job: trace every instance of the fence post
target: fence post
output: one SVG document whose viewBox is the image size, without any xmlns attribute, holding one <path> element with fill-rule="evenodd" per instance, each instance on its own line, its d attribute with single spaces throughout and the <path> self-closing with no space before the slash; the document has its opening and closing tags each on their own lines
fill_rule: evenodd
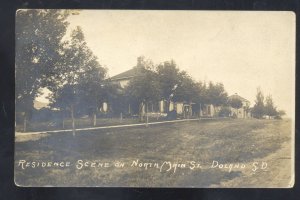
<svg viewBox="0 0 300 200">
<path fill-rule="evenodd" d="M 26 132 L 27 128 L 27 123 L 26 112 L 24 112 L 24 121 L 23 128 L 23 132 Z"/>
<path fill-rule="evenodd" d="M 97 123 L 97 117 L 95 112 L 93 115 L 93 126 L 95 127 Z"/>
</svg>

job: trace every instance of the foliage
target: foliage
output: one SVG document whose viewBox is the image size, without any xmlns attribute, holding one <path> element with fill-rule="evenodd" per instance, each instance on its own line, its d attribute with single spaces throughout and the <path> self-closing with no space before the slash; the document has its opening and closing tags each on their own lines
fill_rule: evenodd
<svg viewBox="0 0 300 200">
<path fill-rule="evenodd" d="M 178 75 L 178 83 L 177 87 L 174 91 L 173 95 L 172 100 L 176 102 L 186 102 L 191 103 L 192 101 L 197 99 L 198 92 L 196 86 L 197 86 L 195 82 L 185 71 L 181 71 Z"/>
<path fill-rule="evenodd" d="M 195 82 L 192 78 L 188 73 L 184 71 L 180 71 L 175 62 L 172 59 L 171 61 L 167 61 L 157 66 L 156 69 L 158 76 L 159 86 L 161 90 L 160 97 L 166 101 L 167 103 L 166 107 L 168 112 L 170 101 L 186 102 L 191 103 L 189 102 L 204 103 L 208 101 L 206 90 L 206 85 L 201 82 Z"/>
<path fill-rule="evenodd" d="M 156 69 L 158 75 L 158 79 L 161 91 L 161 97 L 166 100 L 170 100 L 170 99 L 174 94 L 174 90 L 178 87 L 179 81 L 179 71 L 180 71 L 176 64 L 172 59 L 171 61 L 167 61 L 162 64 L 158 65 Z"/>
<path fill-rule="evenodd" d="M 271 95 L 267 96 L 266 98 L 264 112 L 264 114 L 270 116 L 268 117 L 276 116 L 278 113 L 275 106 L 274 105 L 273 100 Z"/>
<path fill-rule="evenodd" d="M 262 118 L 264 114 L 265 109 L 264 108 L 264 96 L 260 88 L 257 88 L 257 92 L 256 97 L 255 104 L 252 109 L 252 113 L 253 117 L 258 118 Z"/>
<path fill-rule="evenodd" d="M 207 94 L 208 103 L 213 104 L 215 106 L 217 106 L 226 105 L 226 104 L 228 100 L 228 95 L 224 88 L 224 85 L 222 83 L 218 83 L 214 84 L 211 82 L 209 82 L 206 94 Z"/>
<path fill-rule="evenodd" d="M 72 31 L 70 41 L 65 45 L 63 57 L 63 66 L 61 67 L 61 71 L 56 80 L 56 84 L 53 84 L 50 88 L 53 93 L 51 100 L 52 102 L 52 107 L 57 107 L 60 109 L 65 110 L 69 109 L 73 106 L 77 107 L 79 111 L 84 112 L 90 109 L 94 112 L 99 107 L 101 102 L 103 102 L 105 98 L 104 96 L 103 81 L 106 75 L 106 70 L 98 63 L 97 59 L 88 47 L 84 39 L 84 35 L 80 27 L 76 27 L 76 29 Z"/>
<path fill-rule="evenodd" d="M 160 89 L 157 74 L 153 69 L 151 62 L 144 62 L 143 58 L 138 58 L 138 63 L 136 67 L 137 72 L 137 76 L 131 79 L 128 85 L 125 90 L 126 90 L 127 97 L 131 100 L 136 101 L 140 107 L 139 110 L 140 116 L 141 118 L 142 110 L 142 105 L 146 105 L 150 102 L 156 102 L 161 99 L 160 98 Z"/>
<path fill-rule="evenodd" d="M 231 113 L 231 112 L 230 108 L 226 106 L 222 106 L 219 112 L 219 117 L 229 117 Z"/>
<path fill-rule="evenodd" d="M 63 47 L 62 39 L 66 32 L 68 24 L 66 20 L 69 14 L 69 11 L 49 10 L 19 10 L 16 15 L 16 62 L 15 66 L 16 76 L 16 86 L 15 90 L 16 100 L 16 110 L 20 112 L 28 112 L 33 109 L 33 101 L 39 93 L 39 89 L 50 83 L 55 79 L 55 75 L 59 73 L 61 65 L 61 54 Z"/>
<path fill-rule="evenodd" d="M 229 105 L 233 108 L 238 109 L 242 107 L 243 105 L 242 101 L 240 99 L 236 98 L 233 98 L 229 99 Z"/>
<path fill-rule="evenodd" d="M 169 110 L 170 103 L 173 99 L 175 92 L 179 93 L 178 92 L 177 89 L 180 83 L 180 81 L 179 77 L 180 71 L 176 64 L 173 60 L 169 61 L 165 61 L 163 64 L 159 64 L 156 68 L 156 69 L 158 76 L 158 80 L 161 93 L 160 94 L 161 99 L 165 100 L 166 102 L 166 112 L 170 111 Z"/>
<path fill-rule="evenodd" d="M 195 93 L 193 99 L 194 102 L 196 103 L 205 104 L 209 102 L 208 95 L 208 91 L 205 83 L 204 83 L 200 81 L 195 83 Z"/>
<path fill-rule="evenodd" d="M 110 108 L 112 109 L 108 110 L 113 114 L 117 114 L 118 115 L 121 113 L 125 114 L 125 113 L 128 109 L 128 103 L 127 105 L 128 99 L 124 92 L 119 84 L 115 84 L 113 83 L 108 79 L 106 80 L 104 80 L 102 85 L 103 89 L 101 98 L 99 95 L 98 99 L 101 105 L 102 105 L 103 102 L 107 102 L 111 105 Z"/>
<path fill-rule="evenodd" d="M 279 110 L 277 113 L 278 116 L 282 116 L 286 115 L 286 112 L 283 110 Z"/>
<path fill-rule="evenodd" d="M 130 80 L 129 84 L 126 88 L 127 94 L 141 103 L 146 102 L 153 102 L 159 100 L 159 96 L 160 92 L 157 80 L 157 74 L 148 67 L 150 66 L 141 65 L 140 67 L 138 64 L 137 68 L 139 68 L 137 76 L 136 76 L 131 80 Z"/>
</svg>

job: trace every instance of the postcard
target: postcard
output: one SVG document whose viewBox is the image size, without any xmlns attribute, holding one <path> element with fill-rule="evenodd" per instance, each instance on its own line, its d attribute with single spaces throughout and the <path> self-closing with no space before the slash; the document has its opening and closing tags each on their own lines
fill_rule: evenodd
<svg viewBox="0 0 300 200">
<path fill-rule="evenodd" d="M 15 185 L 22 187 L 148 187 L 195 188 L 290 188 L 294 186 L 295 142 L 295 13 L 286 11 L 201 11 L 93 10 L 21 9 L 16 11 L 15 103 Z"/>
</svg>

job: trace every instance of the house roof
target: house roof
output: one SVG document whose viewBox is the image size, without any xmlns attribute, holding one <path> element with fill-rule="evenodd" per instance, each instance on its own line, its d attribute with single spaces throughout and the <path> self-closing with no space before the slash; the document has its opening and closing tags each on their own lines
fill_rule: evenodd
<svg viewBox="0 0 300 200">
<path fill-rule="evenodd" d="M 250 102 L 250 101 L 240 96 L 236 93 L 235 94 L 228 97 L 230 99 L 238 99 L 245 102 Z"/>
<path fill-rule="evenodd" d="M 111 76 L 111 80 L 119 80 L 131 78 L 137 76 L 140 71 L 140 69 L 136 67 L 134 67 L 131 69 L 126 71 L 112 77 Z"/>
</svg>

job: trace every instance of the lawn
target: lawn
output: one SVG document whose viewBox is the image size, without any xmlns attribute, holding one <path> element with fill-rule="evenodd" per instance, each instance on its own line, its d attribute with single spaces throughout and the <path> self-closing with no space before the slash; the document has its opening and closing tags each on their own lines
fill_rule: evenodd
<svg viewBox="0 0 300 200">
<path fill-rule="evenodd" d="M 70 133 L 55 133 L 31 136 L 20 136 L 16 137 L 15 154 L 15 180 L 18 185 L 27 186 L 129 186 L 156 187 L 288 187 L 291 180 L 291 149 L 293 145 L 291 141 L 291 120 L 237 120 L 221 120 L 180 122 L 168 124 L 153 125 L 147 128 L 143 127 L 121 128 L 103 130 L 83 131 L 77 132 L 75 136 Z M 37 162 L 41 163 L 54 162 L 63 163 L 64 167 L 58 166 L 44 167 L 36 166 Z M 267 163 L 267 167 L 263 166 L 262 162 Z M 20 161 L 27 162 L 20 165 Z M 36 162 L 34 168 L 32 162 Z"/>
</svg>

